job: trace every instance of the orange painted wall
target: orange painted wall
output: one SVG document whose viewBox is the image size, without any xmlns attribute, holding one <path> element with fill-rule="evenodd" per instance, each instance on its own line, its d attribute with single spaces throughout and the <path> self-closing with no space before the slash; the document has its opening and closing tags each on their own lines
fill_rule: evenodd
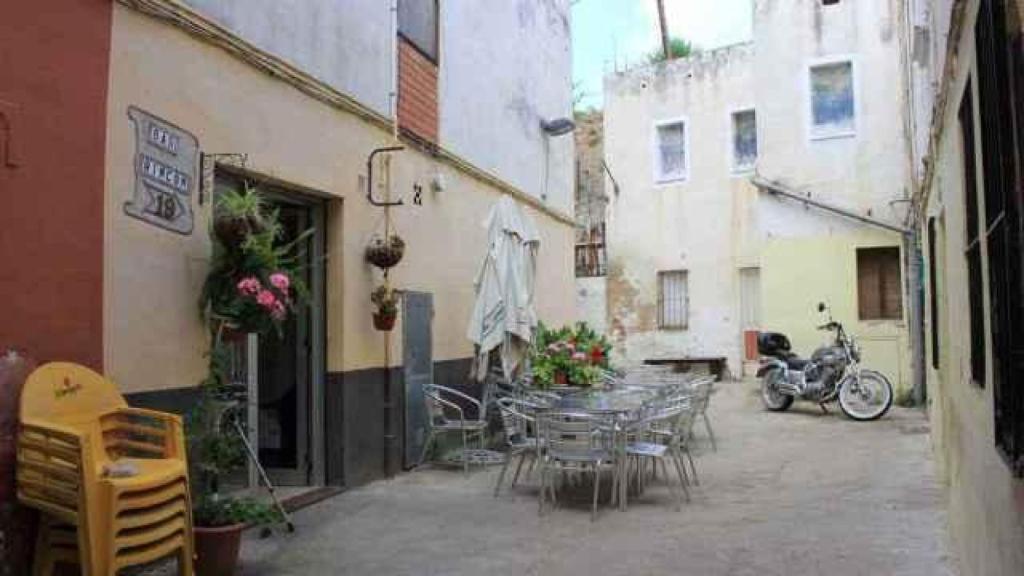
<svg viewBox="0 0 1024 576">
<path fill-rule="evenodd" d="M 23 349 L 38 360 L 67 359 L 102 369 L 103 347 L 103 235 L 106 110 L 112 3 L 108 0 L 48 0 L 44 2 L 6 2 L 0 13 L 0 238 L 0 350 L 9 346 Z"/>
</svg>

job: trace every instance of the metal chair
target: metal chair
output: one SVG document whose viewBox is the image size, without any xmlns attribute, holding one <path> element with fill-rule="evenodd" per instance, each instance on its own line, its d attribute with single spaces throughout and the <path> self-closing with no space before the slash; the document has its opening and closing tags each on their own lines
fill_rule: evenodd
<svg viewBox="0 0 1024 576">
<path fill-rule="evenodd" d="M 518 455 L 519 459 L 510 487 L 514 487 L 519 477 L 524 463 L 527 458 L 531 459 L 528 475 L 540 457 L 540 452 L 543 442 L 535 435 L 536 429 L 536 414 L 545 407 L 525 400 L 509 397 L 504 397 L 497 400 L 497 404 L 504 430 L 507 449 L 506 458 L 498 477 L 494 491 L 494 497 L 498 496 L 506 473 L 513 459 Z"/>
<path fill-rule="evenodd" d="M 558 412 L 548 412 L 540 416 L 540 429 L 545 448 L 542 460 L 539 511 L 542 515 L 549 492 L 553 503 L 556 502 L 554 479 L 552 475 L 559 472 L 589 472 L 594 474 L 594 487 L 591 520 L 596 520 L 601 470 L 612 470 L 612 493 L 615 494 L 618 483 L 618 468 L 607 432 L 608 426 L 600 418 L 585 414 Z"/>
<path fill-rule="evenodd" d="M 428 437 L 424 444 L 419 463 L 422 464 L 434 440 L 443 433 L 458 432 L 462 438 L 462 456 L 464 473 L 468 475 L 469 469 L 469 459 L 468 446 L 470 438 L 475 438 L 479 448 L 483 448 L 483 438 L 487 425 L 482 403 L 474 398 L 454 389 L 434 384 L 424 385 L 424 399 L 427 405 L 427 419 Z M 466 402 L 475 407 L 477 415 L 475 419 L 468 419 L 456 399 Z M 455 417 L 450 419 L 449 414 Z"/>
<path fill-rule="evenodd" d="M 647 439 L 628 442 L 625 448 L 626 457 L 634 460 L 637 465 L 637 485 L 642 490 L 644 466 L 646 460 L 652 462 L 656 472 L 658 462 L 662 464 L 671 491 L 676 500 L 676 510 L 681 509 L 681 499 L 668 476 L 667 462 L 671 461 L 676 471 L 682 491 L 689 502 L 690 498 L 688 487 L 689 481 L 683 458 L 684 453 L 689 459 L 692 467 L 692 459 L 686 446 L 686 437 L 689 433 L 694 413 L 690 400 L 686 397 L 678 397 L 649 406 L 639 424 L 640 430 L 639 437 Z"/>
<path fill-rule="evenodd" d="M 706 412 L 710 401 L 710 397 L 713 391 L 714 378 L 705 378 L 696 381 L 690 385 L 690 390 L 692 391 L 694 399 L 694 410 L 696 415 L 702 418 L 713 449 L 717 453 L 717 445 L 715 436 L 708 416 Z"/>
</svg>

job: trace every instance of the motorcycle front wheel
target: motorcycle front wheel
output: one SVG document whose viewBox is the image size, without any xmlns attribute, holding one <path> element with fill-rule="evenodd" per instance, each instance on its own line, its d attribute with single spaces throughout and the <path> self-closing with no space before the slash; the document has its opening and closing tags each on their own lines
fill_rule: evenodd
<svg viewBox="0 0 1024 576">
<path fill-rule="evenodd" d="M 869 370 L 860 370 L 859 373 L 849 375 L 841 382 L 838 399 L 840 407 L 845 414 L 852 419 L 860 421 L 876 420 L 885 414 L 891 406 L 893 401 L 893 392 L 891 384 L 885 376 L 875 371 Z"/>
<path fill-rule="evenodd" d="M 778 383 L 784 377 L 781 369 L 773 369 L 765 373 L 762 378 L 761 385 L 761 394 L 763 403 L 768 410 L 773 411 L 784 411 L 788 409 L 793 402 L 794 398 L 779 391 Z"/>
</svg>

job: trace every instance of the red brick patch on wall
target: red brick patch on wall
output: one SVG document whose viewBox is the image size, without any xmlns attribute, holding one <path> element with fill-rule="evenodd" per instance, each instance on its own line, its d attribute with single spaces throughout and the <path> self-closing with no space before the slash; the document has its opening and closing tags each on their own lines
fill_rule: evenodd
<svg viewBox="0 0 1024 576">
<path fill-rule="evenodd" d="M 403 38 L 399 38 L 398 120 L 399 126 L 432 143 L 438 143 L 438 72 L 437 65 L 426 57 Z"/>
</svg>

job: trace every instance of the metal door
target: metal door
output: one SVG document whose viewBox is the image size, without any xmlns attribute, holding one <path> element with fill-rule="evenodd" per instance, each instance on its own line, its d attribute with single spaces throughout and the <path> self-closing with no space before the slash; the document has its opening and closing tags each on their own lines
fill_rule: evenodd
<svg viewBox="0 0 1024 576">
<path fill-rule="evenodd" d="M 417 465 L 426 437 L 426 409 L 423 393 L 423 385 L 433 382 L 432 333 L 433 305 L 432 294 L 419 292 L 403 292 L 403 363 L 405 402 L 404 410 L 405 434 L 404 466 L 408 468 Z"/>
</svg>

